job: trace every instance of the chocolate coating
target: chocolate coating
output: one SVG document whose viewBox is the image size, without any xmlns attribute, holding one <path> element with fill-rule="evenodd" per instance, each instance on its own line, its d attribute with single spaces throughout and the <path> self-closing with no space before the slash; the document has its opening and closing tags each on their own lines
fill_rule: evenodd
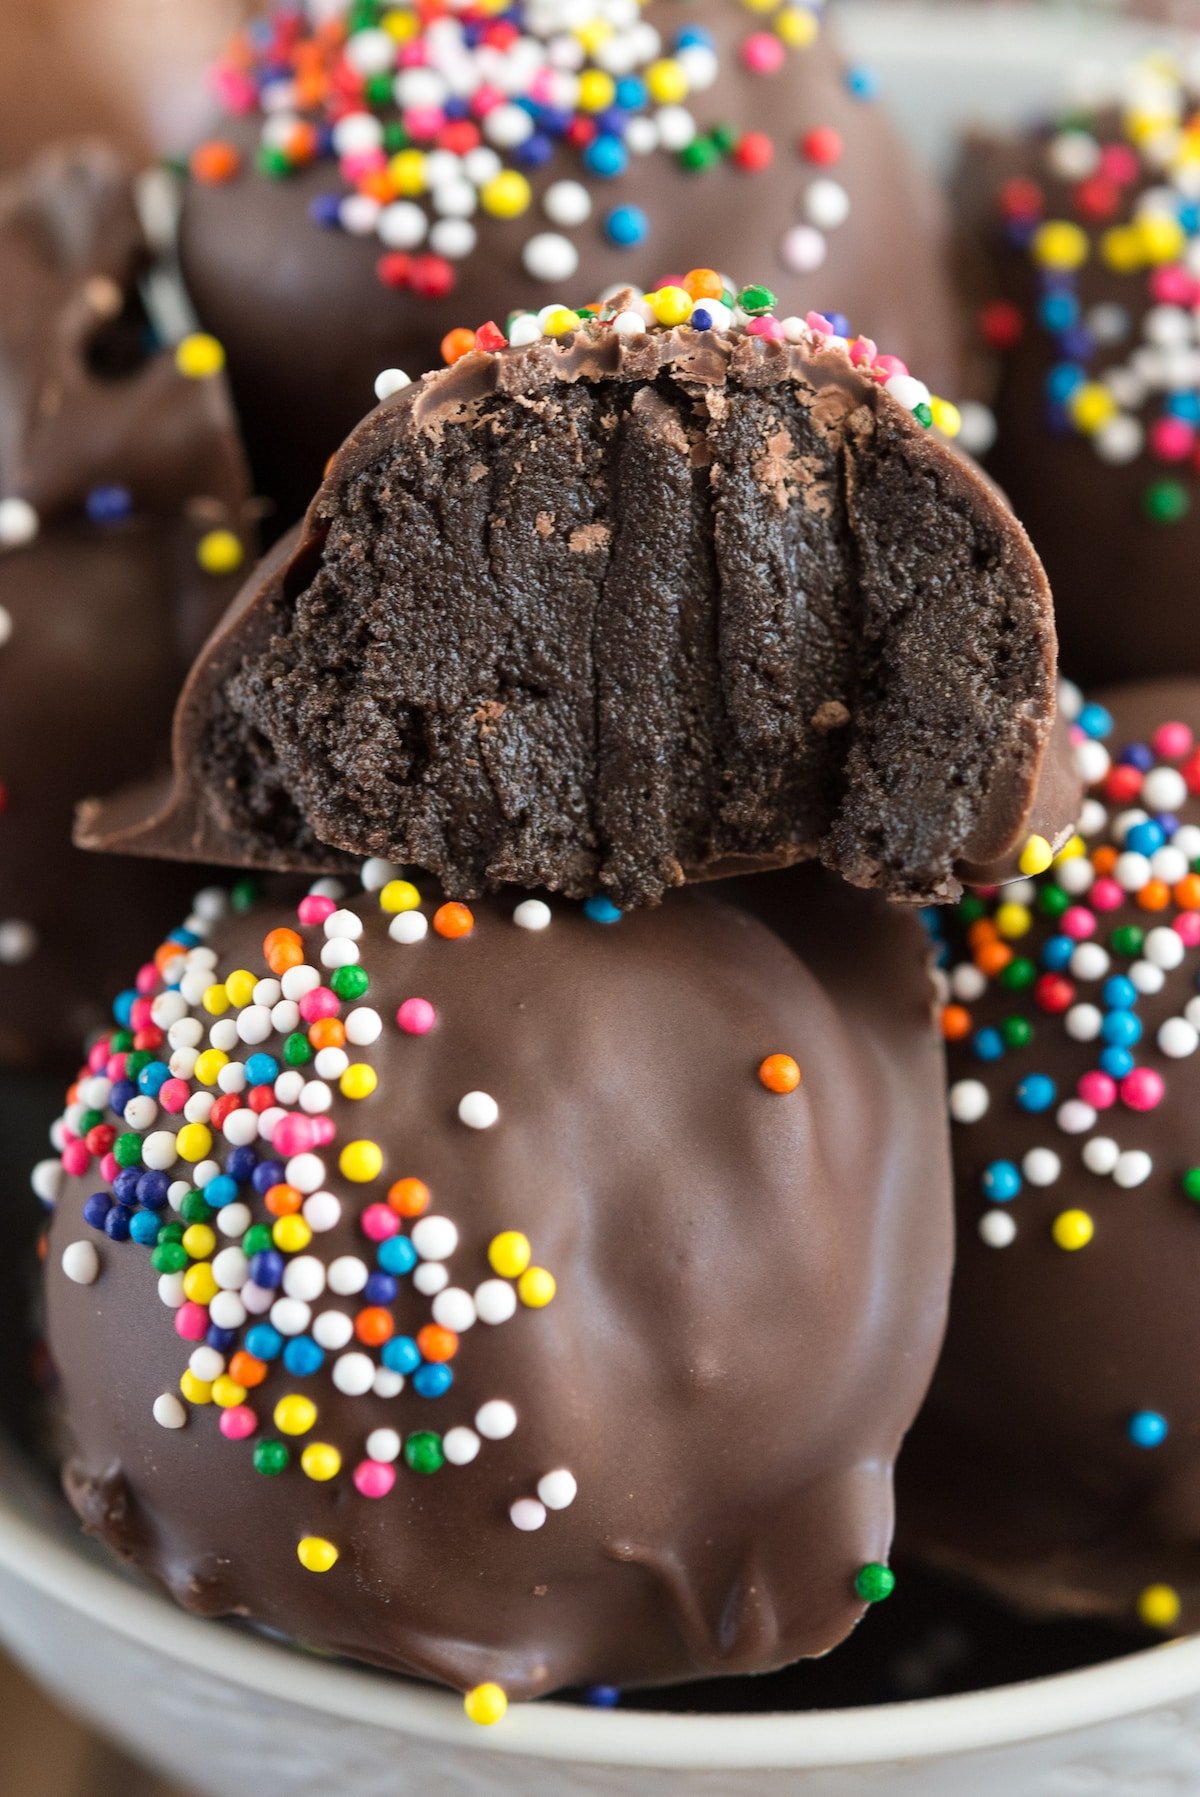
<svg viewBox="0 0 1200 1797">
<path fill-rule="evenodd" d="M 103 1020 L 95 1000 L 126 978 L 138 944 L 180 912 L 197 877 L 143 864 L 89 860 L 69 846 L 73 807 L 91 786 L 143 776 L 164 753 L 174 691 L 186 662 L 233 591 L 234 579 L 202 571 L 197 548 L 209 529 L 229 530 L 247 553 L 254 537 L 246 515 L 247 477 L 221 380 L 185 380 L 168 351 L 148 347 L 137 282 L 149 264 L 126 168 L 109 148 L 85 143 L 47 154 L 0 186 L 0 837 L 0 1065 L 70 1069 L 85 1030 Z"/>
<path fill-rule="evenodd" d="M 625 335 L 601 322 L 561 338 L 467 357 L 378 406 L 342 448 L 304 523 L 245 589 L 195 667 L 176 714 L 176 798 L 145 801 L 149 824 L 130 825 L 131 806 L 83 816 L 79 840 L 91 845 L 299 868 L 344 864 L 345 855 L 381 855 L 429 868 L 459 897 L 510 882 L 645 904 L 681 880 L 818 857 L 853 881 L 905 897 L 954 895 L 961 864 L 975 870 L 1018 852 L 1050 803 L 1062 806 L 1055 835 L 1077 815 L 1071 781 L 1040 791 L 1055 707 L 1053 624 L 1045 581 L 1020 527 L 992 489 L 837 345 L 811 335 L 799 344 L 691 327 Z"/>
<path fill-rule="evenodd" d="M 1126 122 L 1137 114 L 1125 106 L 1090 114 L 1065 104 L 1062 118 L 1022 138 L 971 144 L 962 181 L 964 227 L 982 261 L 977 297 L 988 330 L 1010 344 L 998 358 L 997 441 L 988 461 L 1044 562 L 1054 596 L 1063 665 L 1085 684 L 1200 670 L 1200 649 L 1194 623 L 1194 574 L 1200 542 L 1195 420 L 1200 417 L 1200 381 L 1193 341 L 1187 268 L 1198 236 L 1186 164 L 1163 168 L 1153 133 L 1138 147 Z M 1040 228 L 1065 225 L 1083 234 L 1067 254 L 1086 257 L 1077 268 L 1039 260 Z M 1177 70 L 1154 101 L 1165 116 L 1191 117 L 1199 93 Z M 1167 235 L 1151 253 L 1138 250 L 1137 213 L 1157 193 Z M 1082 380 L 1082 399 L 1062 385 Z"/>
<path fill-rule="evenodd" d="M 1200 1626 L 1200 1562 L 1196 1526 L 1200 1487 L 1200 1416 L 1193 1371 L 1200 1344 L 1193 1278 L 1200 1220 L 1182 1176 L 1200 1162 L 1200 1060 L 1195 1053 L 1197 881 L 1182 890 L 1188 904 L 1147 908 L 1131 894 L 1111 909 L 1112 892 L 1099 885 L 1083 893 L 1082 863 L 1067 861 L 1073 909 L 1059 922 L 1045 917 L 1044 897 L 1063 890 L 1054 874 L 1038 882 L 1031 930 L 1011 940 L 1015 969 L 984 982 L 966 958 L 962 924 L 948 923 L 950 996 L 969 1013 L 970 1031 L 948 1045 L 952 1108 L 965 1118 L 987 1100 L 983 1116 L 953 1125 L 958 1214 L 957 1262 L 947 1342 L 926 1408 L 906 1454 L 900 1501 L 907 1546 L 1031 1612 L 1172 1623 L 1163 1609 L 1138 1609 L 1145 1588 L 1165 1584 L 1178 1593 L 1180 1630 Z M 1118 764 L 1126 744 L 1152 745 L 1158 727 L 1173 720 L 1200 731 L 1200 682 L 1184 679 L 1118 688 L 1099 696 L 1116 721 L 1106 744 Z M 1151 767 L 1184 772 L 1189 790 L 1182 806 L 1126 792 L 1108 799 L 1097 786 L 1085 822 L 1090 852 L 1114 842 L 1112 815 L 1172 812 L 1190 833 L 1177 839 L 1192 867 L 1200 850 L 1200 767 L 1193 749 L 1185 757 L 1150 754 Z M 1063 1103 L 1096 1097 L 1100 1059 L 1137 1033 L 1129 1058 L 1164 1082 L 1161 1103 L 1134 1109 L 1137 1093 L 1119 1081 L 1106 1108 L 1063 1113 Z M 980 1034 L 1015 1018 L 1032 1019 L 1033 1041 L 994 1060 L 979 1059 Z M 1062 989 L 1021 986 L 1020 963 L 1028 958 L 1040 977 L 1076 931 Z M 1024 1186 L 1009 1204 L 989 1202 L 983 1176 L 999 1162 L 1019 1170 Z M 1056 1218 L 1085 1212 L 1095 1231 L 1083 1247 L 1064 1251 L 1053 1234 Z M 1025 1082 L 1052 1079 L 1056 1091 L 1044 1109 L 1022 1108 L 1047 1097 Z M 1133 980 L 1140 989 L 1131 1006 L 1114 979 Z M 1119 931 L 1146 932 L 1140 954 Z"/>
<path fill-rule="evenodd" d="M 703 173 L 693 173 L 667 148 L 630 154 L 624 170 L 608 180 L 591 174 L 579 150 L 556 138 L 549 159 L 535 167 L 505 148 L 503 162 L 529 180 L 529 209 L 514 219 L 474 211 L 475 249 L 446 265 L 455 285 L 444 299 L 382 284 L 376 269 L 386 247 L 373 230 L 364 236 L 316 227 L 309 215 L 313 203 L 351 193 L 331 154 L 279 180 L 254 168 L 262 116 L 221 122 L 213 134 L 242 153 L 243 172 L 223 185 L 188 184 L 181 227 L 181 262 L 201 317 L 228 348 L 232 378 L 260 489 L 278 502 L 281 525 L 299 517 L 334 450 L 370 405 L 379 371 L 398 365 L 413 377 L 442 363 L 440 344 L 447 330 L 558 301 L 583 303 L 622 280 L 649 285 L 711 262 L 739 282 L 764 281 L 779 293 L 783 313 L 837 310 L 903 358 L 936 392 L 956 393 L 960 326 L 945 269 L 943 205 L 925 173 L 915 167 L 879 104 L 852 92 L 827 34 L 805 48 L 789 49 L 780 67 L 767 75 L 749 72 L 741 47 L 765 22 L 733 0 L 649 0 L 637 29 L 657 28 L 666 58 L 681 31 L 709 33 L 718 57 L 716 79 L 683 102 L 701 136 L 716 128 L 765 134 L 775 150 L 771 166 L 750 174 L 727 153 Z M 578 268 L 566 279 L 534 279 L 522 259 L 529 238 L 548 231 L 565 237 L 578 253 Z M 565 180 L 581 182 L 591 196 L 591 216 L 574 227 L 555 223 L 543 205 L 548 188 Z M 606 236 L 605 219 L 618 206 L 643 213 L 649 234 L 633 247 L 616 247 Z M 789 270 L 781 248 L 787 232 L 809 224 L 821 265 L 806 274 Z M 554 4 L 525 11 L 526 37 L 562 35 L 561 10 Z M 850 203 L 844 223 L 814 224 L 838 215 L 807 196 L 819 182 L 833 182 Z M 841 152 L 830 164 L 807 157 L 802 144 L 814 128 L 837 134 Z M 432 227 L 440 215 L 427 196 L 416 197 Z M 637 56 L 627 73 L 640 79 L 651 59 Z M 410 254 L 427 257 L 436 238 L 426 237 Z M 660 108 L 652 103 L 634 113 L 656 120 Z"/>
<path fill-rule="evenodd" d="M 858 1570 L 886 1558 L 892 1523 L 891 1462 L 927 1383 L 941 1333 L 949 1266 L 948 1166 L 926 944 L 914 918 L 811 871 L 733 886 L 739 907 L 687 893 L 609 926 L 556 899 L 546 929 L 516 927 L 512 901 L 481 904 L 469 935 L 397 942 L 375 895 L 349 901 L 370 993 L 342 1009 L 348 1031 L 364 1003 L 383 1019 L 379 1040 L 349 1052 L 378 1073 L 375 1092 L 353 1102 L 334 1087 L 320 1169 L 286 1160 L 288 1178 L 336 1194 L 342 1210 L 287 1262 L 325 1269 L 377 1253 L 367 1232 L 397 1179 L 423 1179 L 457 1243 L 434 1251 L 417 1221 L 398 1225 L 419 1252 L 444 1258 L 459 1301 L 490 1277 L 489 1245 L 499 1232 L 519 1229 L 558 1284 L 550 1304 L 461 1330 L 448 1391 L 348 1395 L 341 1352 L 304 1378 L 273 1361 L 241 1400 L 258 1418 L 255 1439 L 223 1440 L 214 1403 L 190 1405 L 182 1428 L 160 1428 L 151 1411 L 161 1393 L 177 1391 L 192 1348 L 175 1334 L 146 1248 L 87 1226 L 80 1207 L 104 1182 L 95 1167 L 63 1180 L 46 1259 L 49 1338 L 74 1446 L 66 1487 L 86 1526 L 199 1613 L 240 1613 L 310 1645 L 464 1687 L 495 1678 L 514 1697 L 590 1681 L 636 1684 L 767 1668 L 833 1647 L 862 1615 Z M 351 1481 L 372 1431 L 437 1432 L 450 1459 L 430 1476 L 398 1460 L 394 1489 L 372 1500 Z M 425 1351 L 431 1300 L 401 1276 L 393 1289 L 314 1297 L 301 1329 L 325 1334 L 321 1313 L 386 1315 Z M 213 925 L 215 963 L 187 977 L 196 990 L 236 969 L 262 971 L 264 931 L 295 919 L 291 905 L 272 903 Z M 577 1480 L 577 1497 L 527 1533 L 508 1514 L 558 1468 Z M 515 1407 L 515 1430 L 484 1439 L 470 1464 L 450 1464 L 452 1444 L 492 1399 Z M 797 1090 L 767 1090 L 757 1071 L 765 1055 L 794 1051 L 802 1072 Z M 84 1239 L 97 1246 L 100 1277 L 83 1287 L 64 1274 L 63 1252 Z M 289 1438 L 271 1419 L 288 1393 L 316 1404 L 311 1430 Z M 367 1141 L 382 1150 L 377 1176 L 356 1184 L 341 1169 L 347 1144 Z M 395 1023 L 397 1002 L 418 994 L 436 1009 L 434 1028 L 407 1036 Z M 342 1469 L 326 1482 L 305 1475 L 297 1458 L 314 1441 L 337 1448 Z M 253 1446 L 265 1437 L 287 1443 L 292 1462 L 273 1478 L 254 1471 Z M 298 1564 L 298 1543 L 313 1535 L 336 1547 L 337 1563 L 319 1575 Z M 492 1127 L 467 1127 L 458 1107 L 471 1090 L 499 1105 Z M 144 1160 L 164 1161 L 154 1134 L 179 1127 L 164 1105 L 143 1140 Z M 234 1062 L 283 1049 L 275 1034 L 231 1050 Z M 786 920 L 790 947 L 748 912 L 761 904 Z M 327 939 L 317 924 L 297 931 L 311 963 Z M 363 1327 L 348 1349 L 379 1362 Z M 255 1223 L 273 1220 L 243 1178 Z M 97 1106 L 104 1094 L 85 1081 L 76 1100 Z M 208 1174 L 181 1165 L 185 1186 Z"/>
</svg>

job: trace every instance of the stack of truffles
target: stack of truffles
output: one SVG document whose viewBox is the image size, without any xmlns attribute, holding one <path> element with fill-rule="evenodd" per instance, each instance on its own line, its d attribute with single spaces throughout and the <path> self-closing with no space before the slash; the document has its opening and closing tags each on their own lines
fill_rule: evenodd
<svg viewBox="0 0 1200 1797">
<path fill-rule="evenodd" d="M 128 184 L 97 147 L 41 163 L 0 198 L 1 618 L 13 639 L 59 620 L 81 674 L 24 673 L 21 700 L 53 721 L 54 789 L 80 799 L 74 851 L 48 801 L 35 863 L 53 894 L 46 972 L 115 1002 L 91 1032 L 34 1186 L 48 1208 L 44 1304 L 66 1438 L 64 1486 L 85 1527 L 192 1610 L 459 1689 L 475 1722 L 499 1722 L 509 1700 L 761 1672 L 829 1651 L 892 1589 L 893 1463 L 925 1397 L 898 1525 L 911 1553 L 1045 1614 L 1090 1611 L 1170 1629 L 1200 1609 L 1187 1357 L 1195 1199 L 1186 1064 L 1200 1046 L 1200 690 L 1187 683 L 1084 696 L 1058 681 L 1054 607 L 1034 543 L 972 459 L 982 408 L 953 405 L 977 300 L 955 294 L 938 198 L 893 143 L 866 71 L 841 65 L 814 4 L 529 5 L 286 7 L 247 26 L 216 71 L 225 114 L 186 161 L 178 247 L 196 319 L 165 346 L 140 295 L 159 291 Z M 1051 397 L 1078 432 L 1102 441 L 1104 393 L 1151 455 L 1200 425 L 1180 403 L 1178 339 L 1194 328 L 1194 129 L 1184 83 L 1157 71 L 1174 116 L 1114 110 L 1049 140 L 1079 217 L 1027 174 L 999 176 L 1002 245 L 981 314 L 1007 393 L 1062 330 Z M 219 617 L 209 599 L 253 548 L 246 476 L 223 386 L 226 362 L 276 543 Z M 1085 268 L 1117 257 L 1164 360 L 1116 349 L 1115 302 Z M 980 267 L 994 246 L 979 170 L 1045 153 L 1029 144 L 977 147 L 961 210 Z M 7 992 L 0 1034 L 76 1016 Z M 1113 617 L 1156 620 L 1157 590 L 1109 595 Z M 964 1269 L 940 1366 L 954 1246 L 956 1174 Z M 1062 498 L 1053 463 L 1076 445 L 1050 432 L 1040 476 Z"/>
</svg>

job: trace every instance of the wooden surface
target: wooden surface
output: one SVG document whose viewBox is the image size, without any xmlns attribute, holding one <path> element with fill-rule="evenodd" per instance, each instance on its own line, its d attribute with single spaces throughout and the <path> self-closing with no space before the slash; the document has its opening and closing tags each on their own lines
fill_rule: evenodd
<svg viewBox="0 0 1200 1797">
<path fill-rule="evenodd" d="M 73 1719 L 63 1715 L 6 1660 L 0 1656 L 0 1792 L 7 1797 L 190 1797 L 182 1788 L 167 1786 L 100 1741 Z"/>
</svg>

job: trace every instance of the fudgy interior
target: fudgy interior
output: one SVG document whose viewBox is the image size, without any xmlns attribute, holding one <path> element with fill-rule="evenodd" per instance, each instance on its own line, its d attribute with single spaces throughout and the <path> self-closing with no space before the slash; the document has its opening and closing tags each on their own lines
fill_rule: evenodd
<svg viewBox="0 0 1200 1797">
<path fill-rule="evenodd" d="M 1035 772 L 1037 728 L 1052 713 L 1050 624 L 1012 520 L 895 409 L 793 382 L 704 385 L 659 379 L 564 383 L 526 394 L 494 393 L 429 428 L 398 431 L 369 465 L 328 489 L 320 505 L 328 532 L 319 559 L 276 598 L 268 624 L 224 686 L 203 738 L 202 772 L 228 826 L 249 846 L 322 845 L 419 864 L 464 898 L 506 881 L 586 896 L 603 890 L 622 906 L 652 901 L 687 874 L 817 856 L 855 882 L 914 899 L 952 894 L 956 859 Z"/>
</svg>

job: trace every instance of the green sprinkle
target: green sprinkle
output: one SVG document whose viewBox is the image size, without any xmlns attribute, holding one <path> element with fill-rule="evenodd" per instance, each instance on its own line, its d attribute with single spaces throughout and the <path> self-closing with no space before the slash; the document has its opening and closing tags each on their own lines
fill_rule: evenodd
<svg viewBox="0 0 1200 1797">
<path fill-rule="evenodd" d="M 113 1147 L 113 1154 L 118 1164 L 123 1168 L 135 1168 L 142 1164 L 142 1149 L 143 1139 L 141 1135 L 134 1132 L 126 1132 L 117 1137 Z"/>
<path fill-rule="evenodd" d="M 679 159 L 682 166 L 692 172 L 703 172 L 715 166 L 721 157 L 720 151 L 710 138 L 697 137 L 679 153 Z"/>
<path fill-rule="evenodd" d="M 275 1439 L 263 1439 L 256 1443 L 253 1452 L 253 1466 L 258 1473 L 270 1477 L 278 1476 L 285 1470 L 289 1462 L 289 1450 L 283 1442 Z"/>
<path fill-rule="evenodd" d="M 290 1066 L 301 1066 L 313 1059 L 313 1050 L 304 1032 L 294 1032 L 287 1037 L 283 1046 L 283 1057 Z"/>
<path fill-rule="evenodd" d="M 1037 977 L 1037 968 L 1035 962 L 1028 958 L 1022 957 L 1013 959 L 1000 973 L 1000 984 L 1010 990 L 1023 990 L 1033 985 Z"/>
<path fill-rule="evenodd" d="M 740 290 L 737 296 L 737 305 L 746 313 L 753 316 L 764 315 L 773 311 L 777 303 L 777 296 L 767 287 L 760 285 L 750 285 Z"/>
<path fill-rule="evenodd" d="M 854 1583 L 857 1595 L 866 1603 L 872 1604 L 882 1601 L 891 1595 L 895 1587 L 895 1575 L 887 1565 L 873 1561 L 863 1566 L 856 1575 Z"/>
<path fill-rule="evenodd" d="M 1191 500 L 1187 489 L 1178 481 L 1164 479 L 1153 483 L 1144 491 L 1142 503 L 1145 515 L 1152 522 L 1168 524 L 1180 522 L 1188 515 L 1191 507 Z"/>
<path fill-rule="evenodd" d="M 1200 1167 L 1192 1167 L 1184 1174 L 1182 1180 L 1183 1191 L 1189 1199 L 1200 1202 Z"/>
<path fill-rule="evenodd" d="M 269 146 L 261 146 L 256 153 L 256 165 L 262 174 L 273 179 L 283 179 L 291 173 L 293 165 L 287 153 L 281 148 Z"/>
<path fill-rule="evenodd" d="M 365 86 L 365 96 L 369 106 L 376 107 L 388 107 L 393 101 L 393 78 L 388 72 L 382 72 L 369 77 Z"/>
<path fill-rule="evenodd" d="M 1033 1038 L 1033 1026 L 1029 1020 L 1023 1017 L 1015 1016 L 1004 1020 L 1000 1026 L 1002 1038 L 1009 1049 L 1026 1048 Z"/>
<path fill-rule="evenodd" d="M 170 1240 L 164 1241 L 160 1240 L 151 1252 L 151 1265 L 158 1274 L 175 1274 L 183 1271 L 190 1261 L 186 1251 L 179 1242 Z"/>
<path fill-rule="evenodd" d="M 260 886 L 257 880 L 250 878 L 244 878 L 237 881 L 230 891 L 230 901 L 232 909 L 237 913 L 242 914 L 250 910 L 258 900 L 260 895 Z"/>
<path fill-rule="evenodd" d="M 922 426 L 927 429 L 932 426 L 933 418 L 931 407 L 923 402 L 913 409 L 913 415 Z"/>
<path fill-rule="evenodd" d="M 273 1236 L 269 1226 L 262 1224 L 255 1224 L 245 1234 L 242 1241 L 242 1249 L 248 1258 L 257 1253 L 269 1250 L 273 1245 Z"/>
<path fill-rule="evenodd" d="M 140 1072 L 150 1065 L 155 1058 L 151 1053 L 145 1050 L 141 1050 L 128 1054 L 126 1062 L 126 1074 L 128 1078 L 135 1081 Z"/>
<path fill-rule="evenodd" d="M 1140 956 L 1144 941 L 1144 931 L 1136 925 L 1122 925 L 1114 929 L 1110 936 L 1110 944 L 1114 952 L 1122 956 L 1135 957 Z"/>
<path fill-rule="evenodd" d="M 79 1134 L 85 1137 L 91 1129 L 101 1125 L 104 1121 L 104 1112 L 97 1110 L 89 1110 L 84 1112 L 80 1120 Z"/>
<path fill-rule="evenodd" d="M 124 1028 L 113 1032 L 110 1043 L 110 1052 L 114 1054 L 132 1050 L 134 1038 L 132 1033 Z"/>
<path fill-rule="evenodd" d="M 1055 885 L 1048 885 L 1043 887 L 1038 896 L 1038 909 L 1045 915 L 1052 918 L 1059 918 L 1071 905 L 1071 898 L 1062 888 Z"/>
<path fill-rule="evenodd" d="M 357 965 L 347 965 L 334 970 L 329 982 L 331 988 L 338 998 L 347 1001 L 357 1000 L 367 992 L 369 985 L 369 977 L 364 969 Z"/>
<path fill-rule="evenodd" d="M 403 1449 L 405 1461 L 412 1470 L 425 1475 L 433 1475 L 445 1464 L 441 1436 L 433 1431 L 418 1431 L 408 1436 Z"/>
<path fill-rule="evenodd" d="M 213 1214 L 213 1210 L 199 1191 L 191 1190 L 184 1197 L 178 1206 L 179 1215 L 189 1224 L 209 1222 Z"/>
<path fill-rule="evenodd" d="M 711 140 L 722 155 L 728 155 L 733 151 L 739 140 L 741 134 L 737 128 L 729 124 L 717 124 L 709 134 Z"/>
<path fill-rule="evenodd" d="M 958 918 L 964 924 L 968 925 L 982 918 L 986 911 L 986 902 L 976 894 L 967 894 L 960 900 L 957 909 Z"/>
</svg>

